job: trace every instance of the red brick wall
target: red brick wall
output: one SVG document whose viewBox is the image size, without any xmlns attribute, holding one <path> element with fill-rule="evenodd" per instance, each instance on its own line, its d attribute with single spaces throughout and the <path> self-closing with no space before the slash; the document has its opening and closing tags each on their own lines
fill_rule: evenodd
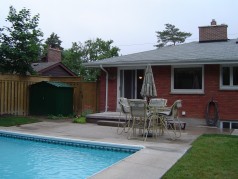
<svg viewBox="0 0 238 179">
<path fill-rule="evenodd" d="M 171 88 L 171 66 L 152 67 L 153 72 L 156 86 L 157 90 L 157 94 L 159 98 L 163 98 L 168 99 L 168 106 L 172 105 L 175 100 L 180 99 L 182 100 L 182 107 L 179 114 L 181 117 L 181 112 L 183 111 L 187 112 L 185 117 L 194 118 L 205 118 L 205 113 L 207 104 L 212 97 L 218 102 L 219 112 L 220 119 L 227 120 L 238 120 L 238 109 L 237 105 L 238 99 L 238 91 L 233 90 L 229 91 L 225 90 L 219 90 L 219 76 L 220 76 L 219 72 L 220 68 L 219 65 L 205 65 L 204 70 L 204 94 L 170 94 Z M 108 111 L 116 111 L 117 92 L 116 94 L 117 86 L 117 81 L 118 80 L 114 79 L 109 81 L 108 88 L 108 107 L 109 105 Z M 102 72 L 101 81 L 100 110 L 103 111 L 105 110 L 105 72 Z M 116 72 L 115 68 L 112 69 Z"/>
<path fill-rule="evenodd" d="M 61 62 L 61 50 L 52 48 L 49 48 L 48 50 L 47 57 L 47 61 L 50 62 Z"/>
<path fill-rule="evenodd" d="M 227 25 L 220 25 L 216 26 L 209 26 L 199 27 L 199 42 L 214 41 L 228 40 L 227 39 Z"/>
<path fill-rule="evenodd" d="M 171 66 L 161 67 L 153 67 L 154 76 L 157 90 L 158 97 L 164 98 L 168 99 L 168 105 L 172 105 L 173 101 L 177 99 L 182 99 L 182 107 L 180 111 L 180 116 L 182 111 L 186 111 L 186 117 L 203 118 L 205 117 L 206 108 L 207 104 L 212 97 L 218 102 L 219 112 L 220 119 L 234 120 L 234 119 L 238 120 L 238 109 L 237 105 L 238 99 L 238 91 L 232 90 L 234 91 L 223 90 L 219 89 L 220 72 L 219 74 L 220 66 L 218 65 L 205 65 L 204 70 L 204 86 L 205 86 L 204 90 L 204 94 L 170 94 L 171 78 Z"/>
<path fill-rule="evenodd" d="M 109 75 L 108 86 L 108 111 L 116 111 L 117 93 L 117 68 L 106 68 L 106 72 L 107 70 Z M 101 71 L 100 84 L 100 90 L 101 88 L 100 97 L 100 112 L 104 112 L 105 111 L 105 107 L 106 101 L 105 102 L 106 96 L 106 73 L 103 71 Z"/>
</svg>

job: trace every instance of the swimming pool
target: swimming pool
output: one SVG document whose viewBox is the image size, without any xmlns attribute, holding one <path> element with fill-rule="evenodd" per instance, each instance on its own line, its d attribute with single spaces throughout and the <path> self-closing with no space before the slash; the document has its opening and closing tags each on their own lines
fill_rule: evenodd
<svg viewBox="0 0 238 179">
<path fill-rule="evenodd" d="M 3 131 L 0 130 L 0 168 L 1 178 L 5 179 L 12 178 L 24 179 L 37 178 L 51 178 L 49 179 L 58 178 L 56 179 L 65 178 L 69 179 L 72 178 L 86 178 L 93 175 L 138 151 L 144 147 L 140 146 L 131 146 L 98 142 L 68 139 L 35 135 Z"/>
</svg>

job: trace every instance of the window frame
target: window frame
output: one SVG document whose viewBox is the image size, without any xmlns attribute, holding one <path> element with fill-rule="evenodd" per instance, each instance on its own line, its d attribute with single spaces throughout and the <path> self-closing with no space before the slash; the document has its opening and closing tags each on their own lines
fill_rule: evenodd
<svg viewBox="0 0 238 179">
<path fill-rule="evenodd" d="M 171 94 L 204 94 L 204 65 L 190 65 L 188 66 L 171 66 Z M 199 67 L 202 69 L 202 88 L 200 89 L 174 89 L 174 69 L 181 68 L 186 68 L 191 69 L 189 68 L 193 68 L 196 67 L 194 68 Z"/>
<path fill-rule="evenodd" d="M 233 67 L 238 67 L 238 64 L 229 64 L 227 65 L 220 65 L 220 83 L 219 87 L 220 85 L 220 90 L 238 90 L 238 85 L 234 86 L 233 83 Z M 230 84 L 228 85 L 223 85 L 223 67 L 229 67 L 230 73 L 229 80 L 230 78 Z"/>
</svg>

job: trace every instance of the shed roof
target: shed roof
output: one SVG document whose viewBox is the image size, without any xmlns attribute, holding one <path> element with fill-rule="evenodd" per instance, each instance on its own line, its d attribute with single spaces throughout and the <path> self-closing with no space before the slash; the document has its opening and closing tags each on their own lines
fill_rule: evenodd
<svg viewBox="0 0 238 179">
<path fill-rule="evenodd" d="M 54 87 L 63 88 L 74 88 L 72 86 L 66 83 L 61 82 L 49 81 L 43 81 L 38 83 L 32 84 L 34 85 L 41 84 L 39 83 L 48 84 Z"/>
<path fill-rule="evenodd" d="M 221 64 L 234 63 L 238 63 L 238 48 L 237 39 L 231 39 L 231 40 L 220 42 L 208 42 L 204 43 L 194 42 L 173 46 L 168 46 L 161 48 L 149 51 L 142 52 L 133 54 L 110 58 L 93 62 L 87 63 L 82 64 L 87 67 L 100 67 L 101 64 L 104 67 L 119 67 L 128 66 L 145 65 L 149 64 L 154 65 L 168 65 L 199 64 Z"/>
<path fill-rule="evenodd" d="M 72 88 L 72 86 L 66 83 L 60 82 L 56 82 L 48 81 L 47 83 L 53 86 L 58 87 L 63 87 Z"/>
</svg>

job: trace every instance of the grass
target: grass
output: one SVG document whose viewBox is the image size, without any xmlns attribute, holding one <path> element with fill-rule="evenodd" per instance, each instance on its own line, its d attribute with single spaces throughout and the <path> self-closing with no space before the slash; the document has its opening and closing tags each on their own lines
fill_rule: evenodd
<svg viewBox="0 0 238 179">
<path fill-rule="evenodd" d="M 56 120 L 67 119 L 73 118 L 73 115 L 71 115 L 65 116 L 60 114 L 58 115 L 48 115 L 47 118 L 48 119 Z"/>
<path fill-rule="evenodd" d="M 10 116 L 6 117 L 0 117 L 0 126 L 8 127 L 11 126 L 16 126 L 24 124 L 39 122 L 39 120 L 37 119 L 26 117 L 13 116 Z"/>
<path fill-rule="evenodd" d="M 48 115 L 47 118 L 48 119 L 56 120 L 65 119 L 66 117 L 60 114 L 58 115 Z"/>
<path fill-rule="evenodd" d="M 178 178 L 194 178 L 192 179 L 211 178 L 215 179 L 226 178 L 232 179 L 238 178 L 238 170 L 237 172 L 238 164 L 238 137 L 229 135 L 209 134 L 205 134 L 201 136 L 196 140 L 192 143 L 192 147 L 173 167 L 162 177 L 163 179 Z"/>
</svg>

